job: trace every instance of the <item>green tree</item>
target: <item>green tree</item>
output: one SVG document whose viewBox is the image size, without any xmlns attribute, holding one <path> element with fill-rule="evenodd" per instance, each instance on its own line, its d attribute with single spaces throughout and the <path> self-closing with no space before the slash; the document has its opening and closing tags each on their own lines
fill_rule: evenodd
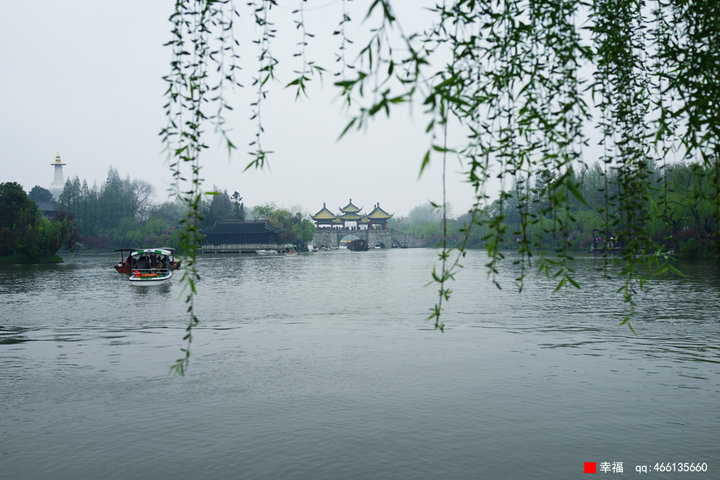
<svg viewBox="0 0 720 480">
<path fill-rule="evenodd" d="M 244 205 L 242 202 L 242 196 L 236 190 L 231 197 L 232 205 L 232 218 L 237 220 L 244 221 L 245 219 L 245 212 Z"/>
<path fill-rule="evenodd" d="M 48 190 L 42 187 L 35 185 L 31 190 L 28 195 L 30 199 L 34 200 L 36 202 L 44 201 L 45 202 L 49 202 L 53 201 L 53 197 L 52 193 Z"/>
<path fill-rule="evenodd" d="M 270 218 L 277 210 L 278 212 L 278 207 L 273 203 L 268 203 L 263 205 L 257 205 L 252 208 L 252 215 L 255 220 L 266 220 Z"/>
<path fill-rule="evenodd" d="M 158 217 L 164 219 L 171 225 L 178 225 L 181 220 L 186 216 L 186 207 L 179 202 L 175 201 L 173 202 L 165 202 L 153 208 L 150 213 L 150 217 Z"/>
<path fill-rule="evenodd" d="M 213 190 L 217 193 L 211 195 L 211 201 L 202 209 L 202 221 L 201 225 L 204 227 L 212 226 L 216 221 L 228 219 L 232 217 L 234 212 L 233 204 L 230 199 L 226 191 L 220 192 L 218 188 L 214 186 Z"/>
<path fill-rule="evenodd" d="M 254 220 L 264 220 L 279 232 L 279 238 L 282 243 L 288 243 L 296 245 L 301 245 L 311 241 L 314 235 L 315 227 L 313 223 L 309 220 L 303 218 L 302 212 L 278 208 L 274 203 L 270 203 L 253 207 L 252 211 Z"/>
<path fill-rule="evenodd" d="M 37 261 L 58 261 L 55 255 L 59 248 L 65 243 L 69 243 L 73 237 L 73 229 L 66 219 L 52 221 L 42 216 L 35 202 L 29 198 L 20 185 L 14 182 L 0 183 L 0 257 L 8 258 L 12 261 L 32 262 Z"/>
<path fill-rule="evenodd" d="M 80 238 L 76 223 L 72 215 L 61 211 L 55 213 L 55 220 L 61 224 L 61 236 L 65 248 L 71 251 L 77 250 Z"/>
<path fill-rule="evenodd" d="M 67 180 L 59 199 L 59 212 L 69 219 L 74 219 L 80 240 L 87 246 L 97 248 L 122 247 L 126 246 L 128 233 L 142 228 L 142 224 L 150 219 L 153 212 L 151 201 L 153 190 L 150 184 L 141 180 L 122 179 L 115 168 L 109 167 L 107 179 L 99 188 L 95 185 L 91 188 L 86 181 L 82 181 L 77 177 Z M 174 224 L 180 221 L 175 217 Z"/>
</svg>

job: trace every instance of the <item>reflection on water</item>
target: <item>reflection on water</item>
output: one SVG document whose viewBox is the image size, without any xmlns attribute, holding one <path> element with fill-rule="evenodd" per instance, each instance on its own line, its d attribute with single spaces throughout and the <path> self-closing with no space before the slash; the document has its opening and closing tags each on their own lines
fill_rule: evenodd
<svg viewBox="0 0 720 480">
<path fill-rule="evenodd" d="M 367 252 L 331 252 L 293 257 L 205 256 L 199 260 L 201 279 L 195 307 L 201 321 L 193 342 L 190 377 L 166 377 L 170 365 L 180 356 L 187 315 L 178 275 L 163 285 L 136 286 L 112 269 L 116 255 L 72 255 L 55 267 L 0 267 L 0 415 L 0 454 L 8 478 L 440 478 L 517 477 L 576 478 L 585 461 L 625 461 L 627 475 L 635 464 L 669 459 L 720 464 L 718 449 L 720 364 L 720 279 L 715 267 L 685 265 L 686 277 L 668 275 L 655 281 L 637 300 L 636 336 L 619 324 L 625 314 L 616 279 L 607 279 L 597 258 L 578 259 L 575 275 L 583 287 L 552 294 L 553 279 L 529 279 L 521 295 L 514 291 L 515 266 L 509 258 L 500 273 L 501 291 L 488 282 L 481 252 L 470 253 L 452 287 L 454 294 L 444 313 L 446 333 L 435 332 L 425 318 L 435 300 L 433 287 L 426 288 L 436 253 L 429 250 L 378 250 Z"/>
<path fill-rule="evenodd" d="M 170 286 L 173 279 L 171 279 L 163 283 L 155 285 L 131 285 L 135 288 L 132 289 L 131 295 L 135 295 L 138 297 L 162 295 L 166 295 L 170 293 Z"/>
<path fill-rule="evenodd" d="M 27 329 L 20 327 L 12 327 L 6 328 L 0 325 L 0 344 L 14 344 L 23 342 L 28 341 L 28 338 L 23 335 L 23 334 Z"/>
</svg>

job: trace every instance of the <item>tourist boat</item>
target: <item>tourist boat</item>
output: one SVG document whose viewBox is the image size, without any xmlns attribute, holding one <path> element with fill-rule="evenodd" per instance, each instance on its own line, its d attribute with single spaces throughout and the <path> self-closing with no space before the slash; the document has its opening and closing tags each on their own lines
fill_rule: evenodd
<svg viewBox="0 0 720 480">
<path fill-rule="evenodd" d="M 291 244 L 287 244 L 277 249 L 266 249 L 254 250 L 257 255 L 269 256 L 267 255 L 297 255 L 297 252 L 295 246 Z"/>
<path fill-rule="evenodd" d="M 140 284 L 145 285 L 162 283 L 170 279 L 173 275 L 171 265 L 173 254 L 172 249 L 156 248 L 158 249 L 141 249 L 132 251 L 129 256 L 130 272 L 129 281 L 134 284 Z"/>
<path fill-rule="evenodd" d="M 353 240 L 349 243 L 347 248 L 352 251 L 366 251 L 369 249 L 367 241 L 363 239 L 356 239 L 354 240 Z"/>
<path fill-rule="evenodd" d="M 115 252 L 121 252 L 121 261 L 115 264 L 114 267 L 118 273 L 130 275 L 131 271 L 131 253 L 140 249 L 123 248 L 115 250 Z M 167 250 L 171 252 L 170 257 L 169 266 L 170 270 L 176 270 L 180 268 L 180 260 L 176 260 L 174 257 L 174 249 L 170 247 L 160 247 L 161 250 Z M 127 258 L 124 257 L 127 252 Z"/>
</svg>

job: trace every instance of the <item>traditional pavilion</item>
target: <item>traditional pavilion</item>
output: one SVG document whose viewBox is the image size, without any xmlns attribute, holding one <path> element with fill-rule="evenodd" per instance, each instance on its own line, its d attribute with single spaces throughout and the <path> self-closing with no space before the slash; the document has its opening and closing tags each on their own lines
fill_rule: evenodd
<svg viewBox="0 0 720 480">
<path fill-rule="evenodd" d="M 334 214 L 327 208 L 324 202 L 322 209 L 315 214 L 311 216 L 317 228 L 321 228 L 323 226 L 332 227 L 339 225 L 341 222 L 338 217 Z"/>
<path fill-rule="evenodd" d="M 324 202 L 323 207 L 316 214 L 311 216 L 317 228 L 327 227 L 334 228 L 348 228 L 347 223 L 355 222 L 355 229 L 361 229 L 366 228 L 387 230 L 387 221 L 395 215 L 390 214 L 382 209 L 378 202 L 374 207 L 373 211 L 365 215 L 361 213 L 362 209 L 353 204 L 352 199 L 350 199 L 347 205 L 339 208 L 341 215 L 336 215 L 327 208 Z"/>
<path fill-rule="evenodd" d="M 352 203 L 352 199 L 349 199 L 349 203 L 344 207 L 338 209 L 343 213 L 338 218 L 340 219 L 343 225 L 343 228 L 347 228 L 346 222 L 354 222 L 356 230 L 359 227 L 360 221 L 364 216 L 359 213 L 363 208 L 359 208 Z"/>
<path fill-rule="evenodd" d="M 374 208 L 366 217 L 369 221 L 369 228 L 376 228 L 375 225 L 381 226 L 381 229 L 387 230 L 387 221 L 392 218 L 394 214 L 390 214 L 382 209 L 378 202 L 374 207 Z"/>
</svg>

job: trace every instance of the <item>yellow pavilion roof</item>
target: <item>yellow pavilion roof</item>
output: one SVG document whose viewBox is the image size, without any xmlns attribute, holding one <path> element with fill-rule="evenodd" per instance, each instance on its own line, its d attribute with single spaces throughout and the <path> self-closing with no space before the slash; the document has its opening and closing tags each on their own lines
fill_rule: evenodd
<svg viewBox="0 0 720 480">
<path fill-rule="evenodd" d="M 317 221 L 319 220 L 332 221 L 338 218 L 330 210 L 326 208 L 326 204 L 324 202 L 323 208 L 316 213 L 316 214 L 311 216 L 312 219 Z"/>
<path fill-rule="evenodd" d="M 395 214 L 390 214 L 385 211 L 381 208 L 379 202 L 370 213 L 365 216 L 371 220 L 386 220 L 392 217 Z"/>
<path fill-rule="evenodd" d="M 353 212 L 347 212 L 339 216 L 340 219 L 344 221 L 358 221 L 363 218 L 363 216 Z"/>
<path fill-rule="evenodd" d="M 344 213 L 358 213 L 363 208 L 359 208 L 352 203 L 352 199 L 349 199 L 349 203 L 344 207 L 339 208 L 340 211 Z"/>
</svg>

